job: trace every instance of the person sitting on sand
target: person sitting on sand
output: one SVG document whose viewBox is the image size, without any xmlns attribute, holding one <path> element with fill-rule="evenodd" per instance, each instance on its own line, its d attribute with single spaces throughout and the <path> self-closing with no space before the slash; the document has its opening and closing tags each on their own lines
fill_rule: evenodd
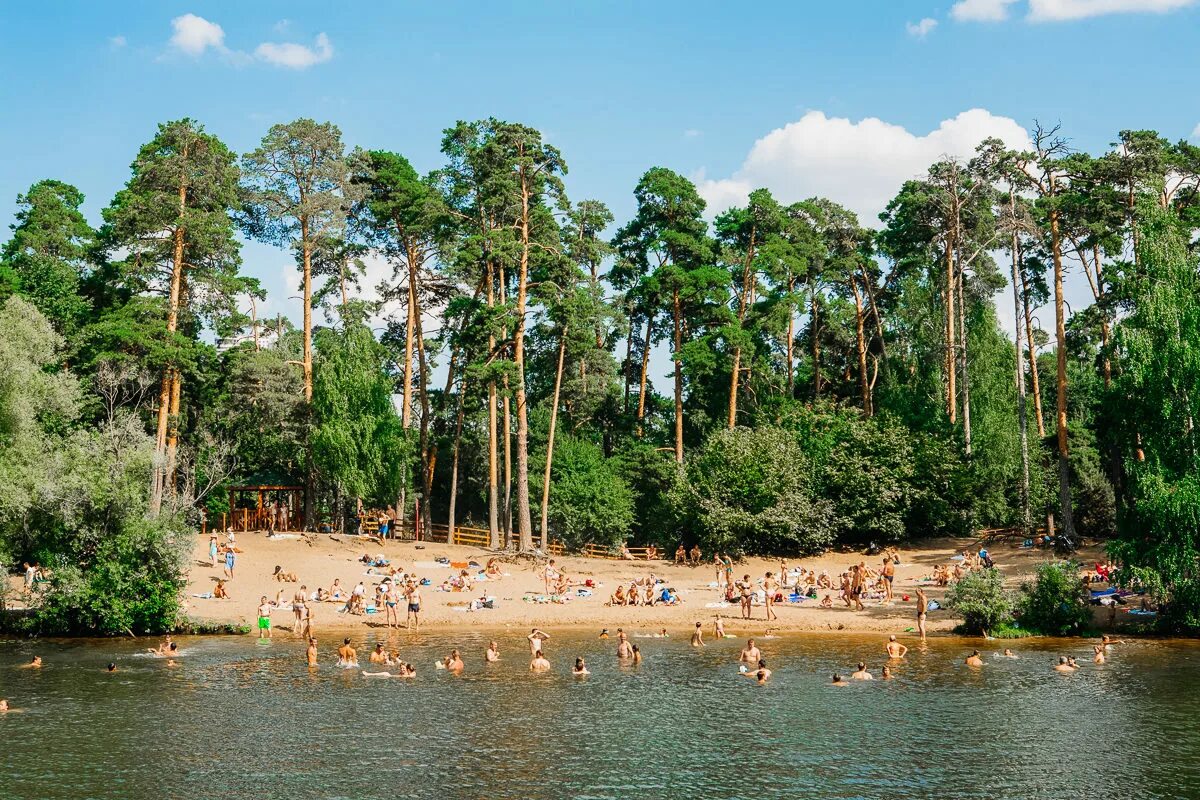
<svg viewBox="0 0 1200 800">
<path fill-rule="evenodd" d="M 277 565 L 274 567 L 273 579 L 278 582 L 297 582 L 298 578 L 294 572 L 288 572 L 283 570 L 281 566 Z"/>
<path fill-rule="evenodd" d="M 874 676 L 866 669 L 865 663 L 860 661 L 857 665 L 857 670 L 849 676 L 855 680 L 873 680 Z"/>
<path fill-rule="evenodd" d="M 692 566 L 698 566 L 700 563 L 702 558 L 702 554 L 701 550 L 697 544 L 694 544 L 689 552 L 689 561 Z"/>
<path fill-rule="evenodd" d="M 742 650 L 739 656 L 739 662 L 746 664 L 756 664 L 762 657 L 761 652 L 755 643 L 754 639 L 748 639 L 746 645 Z"/>
<path fill-rule="evenodd" d="M 767 667 L 767 661 L 760 659 L 757 663 L 757 669 L 748 671 L 741 673 L 742 676 L 756 681 L 760 685 L 764 685 L 770 677 L 772 673 Z"/>
<path fill-rule="evenodd" d="M 635 582 L 631 582 L 626 592 L 627 601 L 627 605 L 632 606 L 640 606 L 644 604 L 643 594 Z"/>
<path fill-rule="evenodd" d="M 971 655 L 966 658 L 964 663 L 968 666 L 975 667 L 983 667 L 983 661 L 978 650 L 974 650 Z"/>
<path fill-rule="evenodd" d="M 702 622 L 696 622 L 694 631 L 691 638 L 691 647 L 702 647 L 706 646 L 703 639 L 702 626 Z"/>
<path fill-rule="evenodd" d="M 609 606 L 623 606 L 627 605 L 624 588 L 623 584 L 618 584 L 614 593 L 610 597 Z"/>
<path fill-rule="evenodd" d="M 833 673 L 832 678 L 831 685 L 836 686 L 842 686 L 842 687 L 851 685 L 838 673 Z"/>
<path fill-rule="evenodd" d="M 497 559 L 493 557 L 488 560 L 485 570 L 485 576 L 491 579 L 502 577 L 502 573 L 501 568 Z"/>
<path fill-rule="evenodd" d="M 907 647 L 899 643 L 895 635 L 891 635 L 886 646 L 887 653 L 890 659 L 903 659 L 908 651 Z"/>
<path fill-rule="evenodd" d="M 485 661 L 489 663 L 494 663 L 500 661 L 500 656 L 497 642 L 493 640 L 490 642 L 485 654 Z"/>
<path fill-rule="evenodd" d="M 384 651 L 382 643 L 377 643 L 374 650 L 370 653 L 369 658 L 370 663 L 375 664 L 385 664 L 388 657 Z"/>
<path fill-rule="evenodd" d="M 344 601 L 346 598 L 344 591 L 340 584 L 340 579 L 335 578 L 329 590 L 328 595 L 329 600 L 334 601 Z"/>
<path fill-rule="evenodd" d="M 1070 665 L 1068 658 L 1064 656 L 1059 658 L 1059 663 L 1054 668 L 1055 671 L 1063 673 L 1071 673 L 1075 672 L 1077 668 Z"/>
<path fill-rule="evenodd" d="M 572 670 L 572 674 L 578 676 L 591 674 L 587 668 L 585 661 L 582 657 L 577 657 L 574 666 Z"/>
<path fill-rule="evenodd" d="M 357 667 L 358 665 L 356 650 L 351 645 L 351 639 L 346 637 L 342 646 L 338 648 L 338 665 L 342 667 Z"/>
<path fill-rule="evenodd" d="M 687 552 L 681 541 L 676 550 L 674 562 L 677 565 L 685 565 L 687 562 Z"/>
<path fill-rule="evenodd" d="M 218 579 L 212 593 L 213 599 L 231 599 L 225 586 L 225 581 Z"/>
<path fill-rule="evenodd" d="M 819 607 L 825 609 L 832 609 L 833 605 L 832 596 L 828 591 L 820 602 Z"/>
</svg>

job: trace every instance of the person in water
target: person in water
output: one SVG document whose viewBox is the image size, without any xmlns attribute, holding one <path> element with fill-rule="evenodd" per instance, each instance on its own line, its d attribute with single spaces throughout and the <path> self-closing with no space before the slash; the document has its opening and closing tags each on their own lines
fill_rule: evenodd
<svg viewBox="0 0 1200 800">
<path fill-rule="evenodd" d="M 743 677 L 754 679 L 760 685 L 764 685 L 770 677 L 772 673 L 767 667 L 767 661 L 760 659 L 757 663 L 757 669 L 751 670 L 741 673 Z"/>
<path fill-rule="evenodd" d="M 718 639 L 724 639 L 726 636 L 721 615 L 718 613 L 715 618 L 714 623 L 714 636 Z"/>
<path fill-rule="evenodd" d="M 851 685 L 838 673 L 833 673 L 832 678 L 831 685 L 836 686 L 842 686 L 842 687 Z"/>
<path fill-rule="evenodd" d="M 358 666 L 357 655 L 356 651 L 351 645 L 351 639 L 346 637 L 342 646 L 338 648 L 337 652 L 339 658 L 338 665 L 344 667 L 354 667 Z"/>
<path fill-rule="evenodd" d="M 1094 656 L 1093 661 L 1097 664 L 1104 664 L 1106 660 L 1104 652 L 1106 648 L 1102 645 L 1094 645 Z"/>
<path fill-rule="evenodd" d="M 623 630 L 618 629 L 618 639 L 617 656 L 621 659 L 626 659 L 631 657 L 633 652 L 627 637 Z"/>
<path fill-rule="evenodd" d="M 892 680 L 894 676 L 893 675 L 889 666 L 885 664 L 882 668 L 881 679 L 886 680 Z"/>
<path fill-rule="evenodd" d="M 490 642 L 485 654 L 485 661 L 488 663 L 494 663 L 500 661 L 500 656 L 497 642 L 493 640 Z"/>
<path fill-rule="evenodd" d="M 577 657 L 574 666 L 572 670 L 572 674 L 578 676 L 587 675 L 591 674 L 587 668 L 585 661 L 582 657 Z"/>
<path fill-rule="evenodd" d="M 1011 649 L 1007 648 L 1003 651 L 1003 657 L 1013 659 L 1017 659 L 1018 657 Z"/>
<path fill-rule="evenodd" d="M 535 672 L 544 672 L 549 671 L 551 667 L 550 663 L 545 657 L 539 649 L 533 656 L 530 665 L 530 671 Z"/>
<path fill-rule="evenodd" d="M 922 587 L 918 587 L 916 591 L 917 613 L 917 627 L 922 641 L 926 640 L 926 621 L 928 609 L 928 599 Z"/>
<path fill-rule="evenodd" d="M 34 655 L 28 664 L 23 665 L 23 668 L 28 669 L 38 669 L 42 668 L 43 664 L 41 656 Z"/>
<path fill-rule="evenodd" d="M 458 650 L 453 648 L 451 654 L 444 660 L 444 668 L 448 671 L 457 674 L 462 672 L 465 665 Z"/>
<path fill-rule="evenodd" d="M 609 633 L 607 628 L 603 628 L 598 638 L 602 640 L 605 640 L 609 638 Z"/>
<path fill-rule="evenodd" d="M 748 639 L 746 645 L 742 650 L 739 657 L 739 662 L 747 664 L 755 664 L 762 659 L 762 654 L 755 644 L 754 639 Z"/>
<path fill-rule="evenodd" d="M 969 666 L 974 667 L 983 667 L 983 661 L 978 650 L 974 650 L 971 655 L 966 658 L 964 663 Z"/>
<path fill-rule="evenodd" d="M 632 647 L 631 657 L 633 665 L 640 665 L 642 661 L 642 654 L 638 645 L 634 644 Z"/>
<path fill-rule="evenodd" d="M 702 624 L 701 622 L 696 622 L 694 631 L 691 638 L 691 647 L 704 647 L 705 643 L 703 639 Z"/>
<path fill-rule="evenodd" d="M 903 659 L 908 651 L 908 649 L 905 645 L 898 643 L 896 635 L 891 635 L 886 646 L 886 650 L 889 658 L 897 660 Z"/>
<path fill-rule="evenodd" d="M 316 667 L 318 664 L 318 656 L 317 641 L 314 637 L 310 637 L 308 641 L 308 645 L 306 653 L 307 663 L 308 667 Z"/>
<path fill-rule="evenodd" d="M 1072 666 L 1066 656 L 1061 656 L 1058 663 L 1054 668 L 1055 671 L 1063 673 L 1072 673 L 1078 669 Z"/>
<path fill-rule="evenodd" d="M 549 635 L 537 628 L 533 628 L 527 638 L 530 645 L 531 657 L 535 657 L 543 652 L 543 643 L 550 638 Z"/>
<path fill-rule="evenodd" d="M 387 660 L 387 655 L 384 650 L 382 643 L 377 643 L 374 650 L 369 654 L 369 662 L 373 664 L 384 664 Z"/>
<path fill-rule="evenodd" d="M 860 661 L 857 665 L 857 669 L 850 677 L 855 680 L 873 680 L 874 676 L 866 669 L 865 663 Z"/>
<path fill-rule="evenodd" d="M 106 668 L 106 672 L 110 673 L 114 673 L 117 671 L 117 667 L 115 663 L 110 662 Z"/>
</svg>

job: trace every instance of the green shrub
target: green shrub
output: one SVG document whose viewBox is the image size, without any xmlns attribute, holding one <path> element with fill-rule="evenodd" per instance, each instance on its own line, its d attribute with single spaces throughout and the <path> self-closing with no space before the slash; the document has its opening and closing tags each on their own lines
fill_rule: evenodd
<svg viewBox="0 0 1200 800">
<path fill-rule="evenodd" d="M 1044 635 L 1061 636 L 1079 634 L 1087 625 L 1091 617 L 1089 606 L 1090 592 L 1079 576 L 1079 566 L 1072 562 L 1045 563 L 1038 566 L 1034 580 L 1023 582 L 1017 604 L 1017 616 L 1024 628 Z"/>
<path fill-rule="evenodd" d="M 1003 577 L 998 570 L 992 568 L 971 572 L 950 586 L 946 594 L 947 609 L 963 617 L 963 632 L 970 634 L 987 634 L 1003 625 L 1011 622 L 1014 605 L 1012 594 L 1004 587 Z"/>
</svg>

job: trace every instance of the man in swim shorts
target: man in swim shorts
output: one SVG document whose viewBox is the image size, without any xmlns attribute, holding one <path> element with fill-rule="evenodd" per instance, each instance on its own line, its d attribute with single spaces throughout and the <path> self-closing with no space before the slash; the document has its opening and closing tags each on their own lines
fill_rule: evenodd
<svg viewBox="0 0 1200 800">
<path fill-rule="evenodd" d="M 406 627 L 413 628 L 419 628 L 419 617 L 421 598 L 418 585 L 413 581 L 409 581 L 405 591 L 405 595 L 407 603 Z"/>
<path fill-rule="evenodd" d="M 964 663 L 969 666 L 976 667 L 982 667 L 983 663 L 978 650 L 974 650 L 972 654 L 966 658 Z"/>
<path fill-rule="evenodd" d="M 272 607 L 266 596 L 262 596 L 260 600 L 260 604 L 258 608 L 258 618 L 257 622 L 260 639 L 267 639 L 271 638 L 271 624 L 270 615 Z"/>
<path fill-rule="evenodd" d="M 873 680 L 874 676 L 867 670 L 864 662 L 858 662 L 856 671 L 850 677 L 855 680 Z"/>
<path fill-rule="evenodd" d="M 351 645 L 351 639 L 346 637 L 342 646 L 338 648 L 339 666 L 358 666 L 356 650 Z"/>
<path fill-rule="evenodd" d="M 893 599 L 893 586 L 895 575 L 895 568 L 893 563 L 891 557 L 885 557 L 883 561 L 882 574 L 884 579 L 885 601 L 890 603 Z"/>
<path fill-rule="evenodd" d="M 928 607 L 928 599 L 923 588 L 918 587 L 916 591 L 917 613 L 917 625 L 922 641 L 926 640 L 926 622 Z"/>
<path fill-rule="evenodd" d="M 538 628 L 533 628 L 527 638 L 530 644 L 531 657 L 535 657 L 543 652 L 543 642 L 550 637 Z"/>
<path fill-rule="evenodd" d="M 318 660 L 317 639 L 310 637 L 306 654 L 308 667 L 314 667 L 318 665 Z"/>
<path fill-rule="evenodd" d="M 762 659 L 761 651 L 756 647 L 754 639 L 748 639 L 746 645 L 741 652 L 739 658 L 739 662 L 746 664 L 755 664 Z"/>
</svg>

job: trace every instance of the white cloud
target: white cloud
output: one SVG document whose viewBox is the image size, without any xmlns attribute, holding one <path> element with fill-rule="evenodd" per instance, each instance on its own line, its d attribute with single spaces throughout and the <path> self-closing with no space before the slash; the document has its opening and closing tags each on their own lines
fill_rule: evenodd
<svg viewBox="0 0 1200 800">
<path fill-rule="evenodd" d="M 921 19 L 918 23 L 906 22 L 906 30 L 909 35 L 922 39 L 924 38 L 938 26 L 938 20 L 929 17 Z"/>
<path fill-rule="evenodd" d="M 685 138 L 696 138 L 702 135 L 702 131 L 695 129 L 686 129 L 683 134 Z"/>
<path fill-rule="evenodd" d="M 1029 19 L 1033 21 L 1055 21 L 1072 20 L 1117 13 L 1164 13 L 1195 5 L 1198 0 L 1029 0 Z"/>
<path fill-rule="evenodd" d="M 1012 5 L 1017 0 L 960 0 L 951 7 L 950 16 L 957 21 L 1001 21 L 1006 19 L 1008 15 L 1008 6 Z"/>
<path fill-rule="evenodd" d="M 273 30 L 278 33 L 284 33 L 289 29 L 292 23 L 290 19 L 283 18 L 274 24 Z"/>
<path fill-rule="evenodd" d="M 227 52 L 224 43 L 224 32 L 221 26 L 196 15 L 189 13 L 172 19 L 173 34 L 170 40 L 170 45 L 181 52 L 194 57 L 200 56 L 210 47 L 221 52 Z"/>
<path fill-rule="evenodd" d="M 1191 133 L 1191 138 L 1196 139 L 1200 139 L 1200 123 L 1198 123 Z"/>
<path fill-rule="evenodd" d="M 822 111 L 809 111 L 799 120 L 772 131 L 756 141 L 740 169 L 728 178 L 707 180 L 702 172 L 696 176 L 698 190 L 708 203 L 708 213 L 715 214 L 744 201 L 751 190 L 762 187 L 770 189 L 781 202 L 789 203 L 815 196 L 828 197 L 858 214 L 862 223 L 871 226 L 905 180 L 921 176 L 932 163 L 946 156 L 969 158 L 981 140 L 990 136 L 999 138 L 1012 148 L 1029 149 L 1029 133 L 1016 121 L 976 107 L 940 123 L 936 129 L 924 135 L 916 135 L 902 127 L 872 117 L 855 122 L 845 118 L 827 117 Z"/>
<path fill-rule="evenodd" d="M 126 46 L 127 42 L 126 37 L 122 35 L 117 35 L 109 38 L 108 42 L 111 48 L 118 49 Z"/>
<path fill-rule="evenodd" d="M 330 60 L 333 55 L 333 48 L 326 34 L 321 32 L 316 38 L 314 47 L 293 43 L 262 43 L 255 49 L 255 54 L 259 59 L 278 66 L 294 69 L 304 69 Z"/>
</svg>

